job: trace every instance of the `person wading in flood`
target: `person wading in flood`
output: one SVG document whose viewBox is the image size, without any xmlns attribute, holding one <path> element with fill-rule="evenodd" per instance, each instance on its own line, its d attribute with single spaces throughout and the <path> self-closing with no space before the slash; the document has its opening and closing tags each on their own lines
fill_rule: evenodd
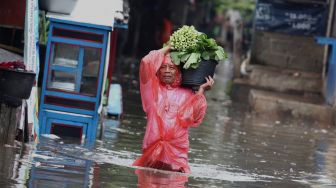
<svg viewBox="0 0 336 188">
<path fill-rule="evenodd" d="M 172 171 L 189 173 L 190 169 L 188 163 L 188 151 L 189 147 L 188 132 L 188 127 L 196 127 L 203 121 L 207 106 L 206 99 L 203 93 L 207 90 L 214 84 L 214 80 L 210 77 L 206 78 L 206 82 L 200 86 L 198 91 L 194 93 L 191 89 L 184 88 L 180 87 L 181 81 L 181 73 L 178 67 L 172 63 L 169 53 L 170 46 L 157 50 L 153 50 L 142 59 L 140 66 L 140 89 L 143 108 L 147 116 L 146 132 L 144 137 L 142 149 L 142 156 L 133 163 L 133 166 L 140 166 Z"/>
</svg>

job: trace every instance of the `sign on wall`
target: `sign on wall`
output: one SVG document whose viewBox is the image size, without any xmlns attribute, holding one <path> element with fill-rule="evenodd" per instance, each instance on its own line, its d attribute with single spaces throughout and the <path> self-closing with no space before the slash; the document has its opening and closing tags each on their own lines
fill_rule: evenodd
<svg viewBox="0 0 336 188">
<path fill-rule="evenodd" d="M 272 0 L 258 0 L 255 12 L 255 29 L 257 30 L 284 33 L 298 35 L 314 36 L 318 35 L 324 37 L 327 24 L 328 12 L 328 8 L 327 4 L 298 3 L 291 3 L 280 0 L 276 1 Z"/>
</svg>

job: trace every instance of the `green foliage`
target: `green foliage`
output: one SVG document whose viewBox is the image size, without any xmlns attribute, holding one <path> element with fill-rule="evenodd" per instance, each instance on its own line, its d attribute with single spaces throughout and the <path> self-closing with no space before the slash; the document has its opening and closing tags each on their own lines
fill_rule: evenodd
<svg viewBox="0 0 336 188">
<path fill-rule="evenodd" d="M 42 44 L 46 45 L 48 37 L 48 33 L 49 21 L 46 20 L 46 16 L 44 11 L 40 11 L 39 14 L 39 43 Z"/>
<path fill-rule="evenodd" d="M 191 50 L 195 48 L 196 47 L 197 37 L 200 34 L 195 29 L 193 26 L 186 26 L 186 25 L 184 26 L 175 32 L 170 36 L 170 43 L 173 49 L 173 50 L 182 51 Z"/>
<path fill-rule="evenodd" d="M 183 69 L 193 68 L 197 68 L 202 59 L 207 60 L 213 59 L 214 60 L 219 61 L 223 60 L 227 58 L 227 56 L 222 47 L 217 45 L 216 41 L 214 39 L 210 38 L 205 34 L 197 31 L 193 26 L 184 26 L 173 33 L 170 39 L 169 43 L 172 49 L 170 53 L 173 63 L 177 65 L 183 65 Z"/>
<path fill-rule="evenodd" d="M 230 9 L 236 10 L 240 11 L 244 19 L 247 20 L 251 18 L 256 4 L 256 0 L 215 0 L 216 6 L 216 11 L 219 12 L 224 12 Z"/>
</svg>

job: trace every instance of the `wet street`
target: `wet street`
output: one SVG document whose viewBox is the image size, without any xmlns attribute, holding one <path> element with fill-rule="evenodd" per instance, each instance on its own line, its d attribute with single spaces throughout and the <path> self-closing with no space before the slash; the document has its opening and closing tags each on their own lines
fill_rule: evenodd
<svg viewBox="0 0 336 188">
<path fill-rule="evenodd" d="M 149 169 L 131 167 L 132 162 L 141 154 L 141 146 L 144 135 L 146 120 L 142 111 L 139 93 L 135 83 L 124 87 L 124 114 L 120 122 L 109 118 L 104 121 L 104 129 L 101 140 L 97 140 L 93 149 L 74 144 L 70 141 L 61 140 L 52 136 L 41 137 L 40 144 L 29 143 L 23 146 L 19 144 L 0 146 L 0 187 L 127 187 L 205 187 L 263 187 L 267 188 L 328 187 L 336 187 L 336 128 L 332 127 L 313 125 L 292 120 L 270 119 L 266 121 L 262 121 L 250 114 L 247 104 L 229 100 L 224 91 L 227 84 L 227 79 L 217 75 L 215 88 L 207 94 L 208 106 L 207 114 L 203 123 L 197 128 L 191 128 L 189 134 L 190 145 L 189 162 L 192 173 L 188 175 Z"/>
</svg>

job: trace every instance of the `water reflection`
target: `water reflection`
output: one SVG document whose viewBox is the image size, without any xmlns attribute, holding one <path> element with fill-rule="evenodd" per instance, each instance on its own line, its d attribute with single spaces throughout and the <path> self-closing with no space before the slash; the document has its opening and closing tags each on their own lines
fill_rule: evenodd
<svg viewBox="0 0 336 188">
<path fill-rule="evenodd" d="M 36 148 L 31 155 L 31 160 L 33 164 L 30 171 L 29 186 L 30 187 L 38 188 L 53 187 L 57 188 L 62 187 L 86 187 L 97 177 L 90 177 L 90 174 L 97 174 L 91 172 L 92 167 L 94 162 L 88 160 L 82 159 L 78 157 L 65 155 L 60 148 L 64 146 L 69 147 L 63 144 L 66 143 L 72 143 L 68 139 L 60 140 L 56 137 L 46 137 L 42 136 L 39 144 L 37 144 Z"/>
<path fill-rule="evenodd" d="M 18 148 L 15 148 L 9 145 L 3 145 L 5 146 L 0 146 L 0 186 L 6 183 L 6 181 L 10 181 L 12 179 L 17 177 L 18 175 L 18 164 L 17 160 L 20 156 L 17 152 Z"/>
<path fill-rule="evenodd" d="M 138 187 L 141 188 L 185 188 L 185 184 L 188 180 L 188 177 L 179 173 L 170 172 L 166 171 L 149 169 L 139 169 L 135 170 L 135 174 L 137 174 L 138 178 Z"/>
<path fill-rule="evenodd" d="M 101 139 L 103 142 L 104 143 L 108 142 L 109 144 L 113 144 L 114 142 L 118 140 L 118 132 L 120 124 L 120 121 L 111 119 L 106 119 L 101 123 L 103 124 L 101 130 Z"/>
<path fill-rule="evenodd" d="M 92 163 L 87 161 L 71 158 L 67 157 L 51 156 L 49 152 L 37 152 L 33 155 L 33 159 L 35 163 L 32 168 L 30 174 L 29 186 L 37 188 L 54 187 L 56 188 L 61 187 L 87 187 L 89 183 L 89 176 L 90 170 Z"/>
</svg>

